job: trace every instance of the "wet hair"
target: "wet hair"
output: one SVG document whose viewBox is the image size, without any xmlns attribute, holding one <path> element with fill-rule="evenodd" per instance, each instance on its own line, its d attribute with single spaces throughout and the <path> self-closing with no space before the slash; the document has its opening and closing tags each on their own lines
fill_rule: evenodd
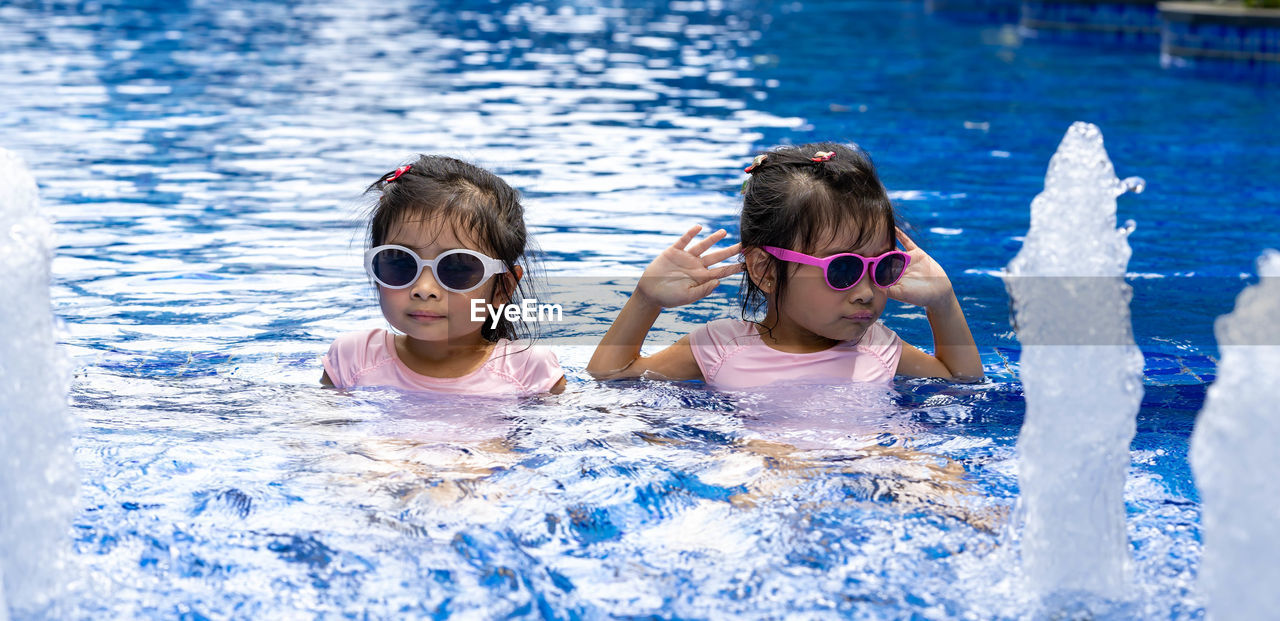
<svg viewBox="0 0 1280 621">
<path fill-rule="evenodd" d="M 369 248 L 383 245 L 395 226 L 402 223 L 437 219 L 458 231 L 464 231 L 482 245 L 481 251 L 503 263 L 511 273 L 518 263 L 525 263 L 525 274 L 513 291 L 505 291 L 505 278 L 491 277 L 489 299 L 506 296 L 508 302 L 531 296 L 527 249 L 528 238 L 519 194 L 498 176 L 482 168 L 454 158 L 435 155 L 421 155 L 409 165 L 386 173 L 366 189 L 366 193 L 378 195 L 369 217 Z M 534 336 L 532 327 L 522 321 L 513 324 L 503 314 L 495 327 L 486 319 L 481 329 L 481 336 L 492 343 L 503 338 L 513 340 Z"/>
<path fill-rule="evenodd" d="M 884 241 L 893 248 L 898 217 L 868 155 L 858 147 L 828 142 L 793 146 L 781 146 L 757 157 L 749 171 L 751 177 L 742 185 L 743 205 L 740 222 L 740 240 L 744 250 L 772 246 L 812 254 L 826 244 L 842 239 L 842 235 L 856 233 L 851 249 L 876 242 L 875 236 L 884 235 Z M 750 320 L 767 306 L 767 295 L 744 269 L 744 283 L 740 291 L 743 319 Z M 775 300 L 783 299 L 791 264 L 770 256 L 766 269 L 771 271 L 775 284 Z"/>
</svg>

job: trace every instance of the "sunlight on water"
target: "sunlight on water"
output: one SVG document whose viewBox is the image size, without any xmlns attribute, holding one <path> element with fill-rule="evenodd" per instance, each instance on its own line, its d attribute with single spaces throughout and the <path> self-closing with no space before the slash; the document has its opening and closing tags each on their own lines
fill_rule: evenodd
<svg viewBox="0 0 1280 621">
<path fill-rule="evenodd" d="M 202 599 L 204 615 L 243 606 L 237 614 L 281 615 L 296 603 L 266 596 L 251 576 L 270 575 L 308 606 L 337 612 L 356 602 L 386 614 L 408 604 L 415 615 L 439 610 L 500 616 L 541 604 L 585 614 L 640 615 L 662 608 L 684 616 L 745 613 L 762 608 L 820 611 L 835 591 L 896 606 L 913 592 L 951 607 L 960 595 L 939 581 L 910 577 L 979 561 L 993 549 L 1009 498 L 983 494 L 952 455 L 987 454 L 1003 462 L 1012 450 L 979 442 L 933 450 L 956 437 L 937 422 L 917 422 L 882 390 L 804 389 L 805 399 L 781 409 L 769 394 L 721 394 L 674 385 L 580 386 L 567 395 L 524 401 L 458 399 L 367 390 L 350 393 L 263 385 L 222 378 L 144 381 L 98 374 L 75 395 L 95 433 L 80 450 L 87 469 L 111 474 L 89 492 L 96 511 L 84 520 L 85 573 L 99 577 L 125 571 L 134 595 L 115 599 L 127 615 L 143 604 Z M 175 528 L 146 528 L 143 540 L 115 536 L 119 523 L 139 529 L 154 520 Z M 85 605 L 118 586 L 98 579 L 79 599 Z M 962 414 L 953 406 L 938 409 L 939 422 Z M 407 579 L 422 588 L 411 598 L 400 585 Z M 222 395 L 216 404 L 199 401 L 213 390 Z M 143 443 L 126 439 L 126 433 L 163 441 Z M 929 543 L 903 547 L 901 537 Z M 177 579 L 176 592 L 160 582 Z M 747 598 L 723 599 L 726 590 Z"/>
<path fill-rule="evenodd" d="M 954 276 L 974 329 L 1002 347 L 987 365 L 1004 373 L 1020 364 L 1002 296 L 990 275 L 961 280 L 964 270 L 1004 264 L 1025 212 L 1017 166 L 1044 173 L 1036 145 L 1058 121 L 1047 104 L 1080 67 L 1044 65 L 1044 53 L 994 62 L 979 32 L 923 19 L 915 5 L 875 3 L 631 2 L 603 7 L 577 3 L 162 2 L 112 1 L 85 15 L 80 5 L 23 3 L 0 5 L 0 135 L 29 162 L 57 231 L 52 303 L 76 370 L 69 383 L 82 505 L 66 532 L 74 551 L 56 601 L 13 616 L 20 619 L 373 617 L 694 617 L 1018 618 L 1034 606 L 1019 569 L 1016 450 L 1024 387 L 1007 375 L 976 387 L 903 380 L 892 391 L 791 385 L 752 393 L 712 392 L 699 384 L 593 383 L 582 372 L 594 343 L 650 258 L 693 223 L 735 230 L 743 168 L 756 151 L 781 142 L 834 137 L 869 145 L 898 205 L 911 214 Z M 489 166 L 523 192 L 548 297 L 574 316 L 547 334 L 570 377 L 566 395 L 495 401 L 320 388 L 318 357 L 338 333 L 384 325 L 361 264 L 363 187 L 419 152 L 448 153 Z M 1113 617 L 1193 618 L 1203 612 L 1193 588 L 1199 558 L 1198 501 L 1185 469 L 1185 436 L 1202 391 L 1193 386 L 1149 386 L 1145 396 L 1157 409 L 1135 441 L 1127 488 L 1137 605 Z M 662 315 L 646 348 L 659 348 L 706 320 L 738 313 L 730 286 L 705 301 Z M 890 308 L 885 321 L 914 343 L 927 345 L 928 327 L 919 308 Z M 989 94 L 1026 75 L 1047 83 L 1046 92 L 997 103 Z M 956 68 L 976 62 L 1002 70 L 990 91 Z M 1253 99 L 1222 88 L 1213 102 L 1255 116 Z M 0 568 L 13 604 L 13 565 L 7 552 Z M 931 70 L 940 86 L 922 94 L 914 87 Z M 56 497 L 60 481 L 22 499 Z M 45 285 L 28 279 L 15 290 L 41 293 Z M 1142 273 L 1192 268 L 1146 265 Z"/>
</svg>

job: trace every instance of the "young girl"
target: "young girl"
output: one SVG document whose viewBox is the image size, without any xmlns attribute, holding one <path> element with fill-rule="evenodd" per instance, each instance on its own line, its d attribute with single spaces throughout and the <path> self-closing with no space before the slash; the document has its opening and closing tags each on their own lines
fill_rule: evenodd
<svg viewBox="0 0 1280 621">
<path fill-rule="evenodd" d="M 701 379 L 713 387 L 736 389 L 775 383 L 890 382 L 895 374 L 977 381 L 984 376 L 979 355 L 945 270 L 897 228 L 896 215 L 871 162 L 863 152 L 832 142 L 776 149 L 758 157 L 746 170 L 751 176 L 744 185 L 740 244 L 712 251 L 713 245 L 727 235 L 722 229 L 691 245 L 701 227 L 693 227 L 648 266 L 636 289 L 597 348 L 586 370 L 598 379 L 650 377 L 675 380 Z M 689 304 L 709 294 L 722 279 L 744 269 L 743 319 L 722 319 L 705 324 L 653 356 L 639 356 L 642 342 L 662 309 Z M 926 308 L 937 350 L 931 355 L 903 342 L 894 332 L 877 321 L 889 297 Z M 744 262 L 712 267 L 741 252 Z M 760 322 L 746 320 L 763 308 L 766 313 Z"/>
<path fill-rule="evenodd" d="M 527 235 L 518 193 L 491 172 L 449 157 L 421 156 L 418 160 L 386 174 L 366 190 L 379 193 L 369 224 L 369 248 L 365 255 L 365 269 L 376 285 L 382 313 L 395 332 L 379 329 L 339 335 L 322 361 L 324 370 L 320 383 L 344 388 L 359 386 L 389 386 L 409 390 L 478 394 L 562 392 L 566 380 L 553 352 L 517 341 L 520 332 L 504 313 L 493 319 L 491 309 L 510 302 L 519 288 L 525 269 L 516 262 L 524 256 Z"/>
</svg>

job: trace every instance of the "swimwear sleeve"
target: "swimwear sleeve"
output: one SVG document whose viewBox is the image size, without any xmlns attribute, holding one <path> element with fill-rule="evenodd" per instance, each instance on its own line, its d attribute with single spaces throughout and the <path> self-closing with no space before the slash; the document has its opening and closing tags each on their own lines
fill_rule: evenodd
<svg viewBox="0 0 1280 621">
<path fill-rule="evenodd" d="M 714 379 L 724 361 L 729 349 L 738 347 L 737 341 L 743 334 L 741 326 L 744 322 L 733 319 L 719 319 L 700 326 L 689 334 L 689 342 L 693 356 L 701 371 L 705 382 L 714 384 Z"/>
<path fill-rule="evenodd" d="M 866 335 L 859 341 L 859 350 L 872 354 L 878 358 L 884 370 L 882 377 L 876 379 L 891 381 L 896 374 L 896 370 L 902 353 L 903 343 L 899 336 L 881 322 L 877 322 L 868 327 Z M 859 378 L 867 381 L 873 378 Z"/>
<path fill-rule="evenodd" d="M 370 332 L 355 332 L 342 334 L 332 343 L 327 354 L 321 358 L 322 366 L 336 388 L 348 388 L 352 387 L 359 372 L 367 366 L 366 362 L 368 346 L 371 338 L 380 331 L 375 330 Z"/>
<path fill-rule="evenodd" d="M 554 352 L 544 347 L 530 346 L 527 351 L 518 379 L 530 394 L 543 393 L 549 392 L 560 380 L 565 375 Z"/>
</svg>

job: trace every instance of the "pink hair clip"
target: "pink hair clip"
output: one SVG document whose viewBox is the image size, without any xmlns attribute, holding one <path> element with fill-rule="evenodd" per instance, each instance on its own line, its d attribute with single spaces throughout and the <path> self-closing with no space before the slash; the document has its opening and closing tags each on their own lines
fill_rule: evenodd
<svg viewBox="0 0 1280 621">
<path fill-rule="evenodd" d="M 753 159 L 752 164 L 745 168 L 743 172 L 750 173 L 757 167 L 763 163 L 767 159 L 767 154 L 762 154 L 757 156 Z"/>
<path fill-rule="evenodd" d="M 405 165 L 396 169 L 392 176 L 388 180 L 387 182 L 394 181 L 407 172 L 411 169 L 411 165 Z"/>
<path fill-rule="evenodd" d="M 830 160 L 834 156 L 835 152 L 819 151 L 815 152 L 814 156 L 809 159 L 814 162 L 825 162 Z"/>
</svg>

